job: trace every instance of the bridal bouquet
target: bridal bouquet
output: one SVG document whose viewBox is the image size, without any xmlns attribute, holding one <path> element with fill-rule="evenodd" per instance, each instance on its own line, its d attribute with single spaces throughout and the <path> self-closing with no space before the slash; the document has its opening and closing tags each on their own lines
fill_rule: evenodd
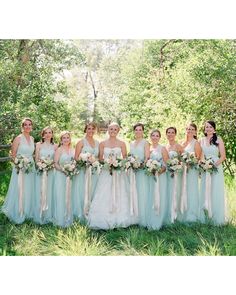
<svg viewBox="0 0 236 295">
<path fill-rule="evenodd" d="M 53 169 L 54 167 L 54 163 L 53 159 L 50 159 L 50 157 L 42 157 L 37 163 L 36 161 L 36 166 L 37 172 L 41 174 L 41 173 L 46 172 L 48 173 L 48 171 Z"/>
<path fill-rule="evenodd" d="M 17 155 L 14 160 L 14 164 L 17 171 L 17 175 L 21 171 L 27 174 L 33 171 L 34 165 L 34 164 L 33 160 L 25 156 L 21 155 Z"/>
<path fill-rule="evenodd" d="M 198 167 L 198 161 L 197 157 L 196 157 L 194 152 L 188 153 L 190 152 L 184 152 L 183 154 L 182 152 L 181 158 L 181 162 L 188 167 L 187 168 L 187 169 L 192 168 L 193 168 L 197 169 Z"/>
<path fill-rule="evenodd" d="M 156 177 L 159 172 L 160 172 L 162 168 L 162 164 L 158 161 L 153 159 L 149 159 L 146 163 L 144 168 L 145 172 L 145 174 L 149 176 L 153 176 L 155 181 L 157 181 Z"/>
<path fill-rule="evenodd" d="M 167 160 L 166 165 L 167 163 L 167 169 L 170 173 L 171 177 L 174 177 L 175 173 L 178 173 L 182 171 L 183 169 L 183 165 L 180 160 L 177 156 Z"/>
<path fill-rule="evenodd" d="M 76 166 L 78 170 L 80 170 L 84 168 L 92 167 L 92 173 L 98 172 L 97 173 L 99 174 L 101 169 L 101 165 L 94 155 L 95 154 L 92 154 L 87 152 L 85 153 L 81 153 L 79 157 L 79 160 L 76 162 Z"/>
<path fill-rule="evenodd" d="M 61 164 L 62 171 L 68 178 L 69 176 L 71 180 L 72 179 L 74 175 L 80 174 L 79 173 L 79 171 L 76 166 L 76 162 L 72 157 L 71 161 L 67 162 L 62 165 Z"/>
<path fill-rule="evenodd" d="M 104 160 L 103 164 L 104 168 L 109 170 L 111 176 L 113 174 L 113 170 L 118 171 L 120 171 L 122 167 L 122 159 L 116 156 L 116 155 L 112 153 Z"/>
<path fill-rule="evenodd" d="M 210 155 L 209 157 L 206 157 L 203 161 L 202 159 L 199 163 L 199 169 L 200 173 L 205 172 L 209 172 L 210 174 L 218 172 L 218 170 L 217 166 L 216 166 L 214 161 Z"/>
<path fill-rule="evenodd" d="M 127 172 L 130 168 L 134 170 L 136 172 L 137 170 L 142 168 L 143 164 L 138 158 L 139 157 L 132 156 L 134 155 L 129 155 L 127 158 L 123 159 L 121 164 L 122 168 L 123 169 Z"/>
</svg>

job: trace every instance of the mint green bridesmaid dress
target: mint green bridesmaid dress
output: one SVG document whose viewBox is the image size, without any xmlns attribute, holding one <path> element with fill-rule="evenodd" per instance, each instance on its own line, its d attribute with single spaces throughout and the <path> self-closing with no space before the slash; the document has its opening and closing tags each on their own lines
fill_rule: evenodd
<svg viewBox="0 0 236 295">
<path fill-rule="evenodd" d="M 193 168 L 189 168 L 187 171 L 186 176 L 186 183 L 183 178 L 182 181 L 181 200 L 184 199 L 184 190 L 186 193 L 186 209 L 184 205 L 183 207 L 183 213 L 181 219 L 182 222 L 195 222 L 199 220 L 199 173 L 197 169 Z M 195 145 L 197 141 L 198 140 L 194 139 L 185 147 L 184 151 L 187 152 L 191 153 L 195 151 Z M 184 181 L 186 186 L 184 189 Z M 183 203 L 185 203 L 184 200 Z"/>
<path fill-rule="evenodd" d="M 146 214 L 147 218 L 147 227 L 150 229 L 155 230 L 159 230 L 162 226 L 164 222 L 164 221 L 167 217 L 167 176 L 166 172 L 165 172 L 158 176 L 158 184 L 151 175 L 150 177 L 149 175 L 149 192 L 147 200 L 147 210 Z M 153 149 L 150 154 L 150 158 L 158 161 L 162 163 L 162 166 L 165 165 L 163 161 L 162 154 L 162 150 L 163 146 L 158 144 L 157 148 Z M 154 205 L 155 191 L 159 189 L 159 210 L 156 209 Z"/>
<path fill-rule="evenodd" d="M 178 172 L 175 177 L 171 177 L 171 175 L 169 171 L 167 171 L 167 214 L 163 224 L 167 225 L 173 223 L 177 220 L 181 220 L 182 218 L 180 211 L 180 201 L 182 182 L 182 173 Z M 178 156 L 178 152 L 171 150 L 173 151 L 168 151 L 169 157 L 170 159 L 174 157 Z"/>
<path fill-rule="evenodd" d="M 221 163 L 218 167 L 218 172 L 212 174 L 211 177 L 210 193 L 211 211 L 211 215 L 208 209 L 208 216 L 212 222 L 216 225 L 221 225 L 225 223 L 226 219 L 225 200 L 224 179 L 223 168 Z M 200 139 L 200 144 L 205 157 L 211 156 L 215 163 L 219 158 L 219 150 L 218 146 L 212 145 L 208 145 L 205 138 Z M 201 177 L 200 200 L 200 220 L 205 223 L 206 219 L 204 212 L 206 209 L 205 205 L 206 189 L 206 173 L 203 173 Z"/>
<path fill-rule="evenodd" d="M 33 217 L 33 209 L 35 193 L 35 169 L 31 172 L 27 174 L 23 172 L 23 187 L 21 187 L 23 194 L 22 193 L 23 210 L 20 210 L 19 202 L 20 190 L 20 185 L 18 182 L 19 175 L 14 167 L 13 169 L 10 182 L 6 198 L 2 207 L 2 212 L 13 222 L 19 224 L 24 222 L 25 220 Z M 27 157 L 33 161 L 33 155 L 35 147 L 34 145 L 34 141 L 32 137 L 30 137 L 30 145 L 27 141 L 24 135 L 22 133 L 20 136 L 20 142 L 17 151 L 17 155 L 22 155 Z"/>
<path fill-rule="evenodd" d="M 48 170 L 47 180 L 45 204 L 44 203 L 43 198 L 41 194 L 42 186 L 42 174 L 40 174 L 36 173 L 35 188 L 35 195 L 34 216 L 34 220 L 36 223 L 43 224 L 50 222 L 52 222 L 53 218 L 52 219 L 53 210 L 52 205 L 53 207 L 53 200 L 52 202 L 53 197 L 54 181 L 55 170 L 53 169 L 49 171 Z M 42 145 L 39 151 L 39 158 L 49 158 L 53 160 L 55 152 L 54 145 L 52 144 L 48 146 L 46 146 L 42 144 Z"/>
<path fill-rule="evenodd" d="M 72 192 L 71 194 L 72 186 L 72 181 L 70 181 L 70 194 L 68 194 L 68 198 L 67 200 L 66 190 L 67 176 L 62 172 L 56 169 L 55 174 L 54 182 L 53 201 L 53 224 L 62 227 L 66 227 L 70 226 L 73 222 L 73 213 Z M 74 157 L 74 150 L 72 149 L 69 153 L 63 152 L 60 157 L 59 162 L 60 165 L 64 165 L 66 163 L 70 162 Z"/>
<path fill-rule="evenodd" d="M 136 178 L 136 182 L 138 199 L 138 224 L 141 226 L 146 227 L 147 225 L 147 215 L 146 217 L 147 211 L 147 206 L 149 187 L 149 178 L 150 177 L 145 174 L 144 170 L 140 170 L 135 173 Z M 139 158 L 139 160 L 144 161 L 145 159 L 145 144 L 148 142 L 144 139 L 141 140 L 136 146 L 133 141 L 130 145 L 130 151 L 131 155 L 132 155 Z"/>
<path fill-rule="evenodd" d="M 85 170 L 81 170 L 79 174 L 74 177 L 72 183 L 72 187 L 73 209 L 73 213 L 75 218 L 82 222 L 85 222 L 87 217 L 85 213 L 87 213 L 88 213 L 88 210 L 86 211 L 84 207 L 85 193 Z M 83 138 L 83 147 L 81 151 L 81 153 L 85 153 L 87 152 L 92 154 L 97 158 L 98 158 L 99 148 L 99 143 L 96 139 L 95 142 L 95 147 L 92 147 L 89 143 L 86 138 Z M 98 178 L 98 173 L 93 173 L 91 179 L 91 187 L 89 191 L 90 191 L 90 201 L 92 201 L 94 193 Z"/>
</svg>

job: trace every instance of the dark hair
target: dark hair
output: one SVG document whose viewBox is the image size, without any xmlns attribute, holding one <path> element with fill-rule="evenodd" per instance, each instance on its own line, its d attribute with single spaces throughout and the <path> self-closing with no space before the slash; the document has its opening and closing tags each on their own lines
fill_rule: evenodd
<svg viewBox="0 0 236 295">
<path fill-rule="evenodd" d="M 210 140 L 210 145 L 212 145 L 212 144 L 216 146 L 220 145 L 217 143 L 217 140 L 218 138 L 216 132 L 214 132 L 212 138 Z M 204 134 L 206 137 L 207 133 L 205 133 L 205 127 L 206 123 L 210 124 L 216 131 L 216 125 L 214 121 L 209 120 L 205 122 L 204 127 Z"/>
<path fill-rule="evenodd" d="M 168 127 L 166 130 L 166 135 L 169 129 L 173 129 L 175 132 L 175 134 L 177 134 L 177 130 L 176 127 Z"/>
<path fill-rule="evenodd" d="M 191 123 L 188 125 L 194 128 L 195 128 L 197 134 L 197 125 L 195 123 Z M 197 135 L 192 136 L 195 137 L 193 138 L 197 140 Z"/>
<path fill-rule="evenodd" d="M 90 126 L 94 127 L 95 131 L 97 129 L 97 125 L 93 122 L 88 122 L 90 123 L 86 123 L 84 130 L 84 133 L 86 133 L 88 126 Z"/>
<path fill-rule="evenodd" d="M 50 126 L 46 126 L 46 127 L 42 129 L 41 134 L 41 141 L 43 144 L 44 140 L 43 136 L 44 136 L 46 130 L 49 129 L 52 131 L 52 137 L 50 141 L 52 145 L 53 143 L 54 145 L 53 134 L 53 130 Z"/>
<path fill-rule="evenodd" d="M 137 129 L 135 128 L 139 126 L 142 127 L 143 132 L 144 130 L 144 124 L 140 123 L 136 123 L 133 127 L 133 130 Z"/>
<path fill-rule="evenodd" d="M 154 135 L 152 134 L 156 132 L 158 133 L 160 138 L 161 138 L 161 133 L 158 129 L 154 129 L 150 132 L 150 136 Z"/>
</svg>

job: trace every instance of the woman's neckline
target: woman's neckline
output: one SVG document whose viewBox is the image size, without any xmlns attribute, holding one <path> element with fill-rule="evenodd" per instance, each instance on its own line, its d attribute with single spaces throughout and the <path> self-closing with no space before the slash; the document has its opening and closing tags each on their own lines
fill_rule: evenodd
<svg viewBox="0 0 236 295">
<path fill-rule="evenodd" d="M 30 140 L 29 142 L 28 140 L 24 134 L 22 132 L 22 136 L 26 139 L 25 140 L 28 145 L 32 145 L 31 144 L 31 136 L 29 136 L 29 140 Z"/>
<path fill-rule="evenodd" d="M 93 147 L 85 136 L 84 138 L 89 146 L 93 149 L 97 148 L 96 147 L 96 142 L 94 139 L 94 145 Z"/>
</svg>

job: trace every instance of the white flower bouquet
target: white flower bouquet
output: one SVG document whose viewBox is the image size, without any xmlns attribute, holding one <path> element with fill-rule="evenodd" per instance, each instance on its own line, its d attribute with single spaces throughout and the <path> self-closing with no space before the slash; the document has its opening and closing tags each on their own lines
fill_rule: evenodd
<svg viewBox="0 0 236 295">
<path fill-rule="evenodd" d="M 162 164 L 158 161 L 154 159 L 149 159 L 146 163 L 144 167 L 145 173 L 145 174 L 149 176 L 153 176 L 155 181 L 157 181 L 156 177 L 161 170 L 162 168 Z"/>
<path fill-rule="evenodd" d="M 185 152 L 181 154 L 181 162 L 185 165 L 187 166 L 187 172 L 189 168 L 193 168 L 197 169 L 198 167 L 198 160 L 194 152 L 188 153 L 190 152 Z"/>
<path fill-rule="evenodd" d="M 75 174 L 76 175 L 79 174 L 79 170 L 77 168 L 76 162 L 72 157 L 71 161 L 64 163 L 61 167 L 63 173 L 68 177 L 70 177 L 71 180 Z"/>
<path fill-rule="evenodd" d="M 143 167 L 143 163 L 138 159 L 139 158 L 132 155 L 129 155 L 127 158 L 123 159 L 121 165 L 123 170 L 127 171 L 126 172 L 130 169 L 132 169 L 136 172 L 137 171 Z"/>
<path fill-rule="evenodd" d="M 202 159 L 199 163 L 199 169 L 200 173 L 205 172 L 209 172 L 211 174 L 218 172 L 218 170 L 217 166 L 216 166 L 214 161 L 211 156 L 206 157 L 203 161 Z"/>
<path fill-rule="evenodd" d="M 17 155 L 14 160 L 14 164 L 17 171 L 17 175 L 21 171 L 27 174 L 33 171 L 34 165 L 34 161 L 32 159 L 22 155 Z"/>
<path fill-rule="evenodd" d="M 41 173 L 45 172 L 49 173 L 47 172 L 51 170 L 54 168 L 54 163 L 53 159 L 52 159 L 49 157 L 43 157 L 38 161 L 36 162 L 36 166 L 37 172 L 41 174 Z"/>
<path fill-rule="evenodd" d="M 81 153 L 77 162 L 76 161 L 76 166 L 77 170 L 79 170 L 87 168 L 91 166 L 92 168 L 92 173 L 98 172 L 97 173 L 99 174 L 101 169 L 101 165 L 94 155 L 95 154 L 92 154 L 87 152 L 85 153 Z"/>
<path fill-rule="evenodd" d="M 111 175 L 112 175 L 114 170 L 116 171 L 120 171 L 122 167 L 122 159 L 116 156 L 116 155 L 112 153 L 103 161 L 105 162 L 102 162 L 104 168 L 109 170 L 110 174 Z"/>
<path fill-rule="evenodd" d="M 172 158 L 167 160 L 166 165 L 167 163 L 167 169 L 170 173 L 171 177 L 174 177 L 175 174 L 181 172 L 182 172 L 183 168 L 183 165 L 178 156 Z"/>
</svg>

